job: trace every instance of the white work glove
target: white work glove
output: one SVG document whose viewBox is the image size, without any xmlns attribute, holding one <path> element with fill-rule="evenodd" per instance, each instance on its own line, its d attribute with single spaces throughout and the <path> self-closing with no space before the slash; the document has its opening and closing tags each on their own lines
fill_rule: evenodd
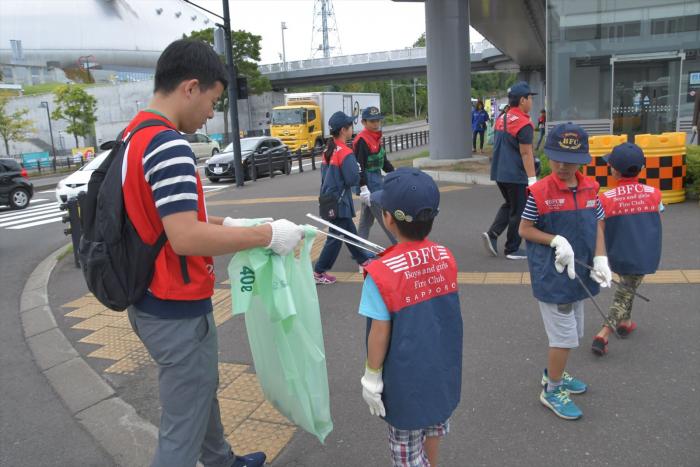
<svg viewBox="0 0 700 467">
<path fill-rule="evenodd" d="M 363 387 L 362 394 L 363 398 L 368 405 L 371 413 L 373 415 L 384 417 L 386 414 L 384 405 L 381 397 L 383 389 L 382 370 L 374 370 L 366 366 L 364 375 L 361 379 L 361 383 Z"/>
<path fill-rule="evenodd" d="M 304 232 L 303 228 L 285 219 L 279 219 L 270 223 L 272 230 L 272 238 L 270 244 L 266 246 L 279 256 L 284 256 L 290 253 L 301 240 Z"/>
<path fill-rule="evenodd" d="M 272 222 L 273 218 L 237 218 L 225 217 L 222 225 L 228 227 L 244 227 L 262 223 L 267 223 Z"/>
<path fill-rule="evenodd" d="M 692 126 L 692 131 L 695 133 L 697 133 L 697 126 Z"/>
<path fill-rule="evenodd" d="M 366 186 L 361 186 L 360 191 L 360 199 L 362 204 L 369 207 L 371 205 L 370 196 L 370 192 L 367 186 L 365 185 Z"/>
<path fill-rule="evenodd" d="M 574 253 L 573 249 L 567 239 L 557 234 L 550 243 L 550 247 L 555 248 L 555 267 L 558 273 L 562 273 L 566 267 L 568 276 L 572 280 L 576 278 L 575 272 Z"/>
<path fill-rule="evenodd" d="M 595 256 L 593 259 L 593 269 L 590 273 L 590 277 L 604 288 L 611 287 L 612 279 L 612 273 L 609 266 L 607 256 Z"/>
<path fill-rule="evenodd" d="M 533 185 L 537 182 L 537 178 L 536 176 L 534 177 L 528 177 L 528 187 Z"/>
</svg>

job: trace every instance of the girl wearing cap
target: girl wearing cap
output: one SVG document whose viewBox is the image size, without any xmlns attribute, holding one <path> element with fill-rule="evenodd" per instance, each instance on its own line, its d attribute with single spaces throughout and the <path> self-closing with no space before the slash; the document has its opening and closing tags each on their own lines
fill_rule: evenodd
<svg viewBox="0 0 700 467">
<path fill-rule="evenodd" d="M 479 153 L 483 155 L 484 137 L 487 124 L 490 120 L 488 113 L 484 109 L 483 101 L 478 100 L 475 107 L 472 111 L 472 121 L 473 143 L 473 152 L 476 152 L 477 140 L 478 135 L 480 138 L 480 146 Z"/>
<path fill-rule="evenodd" d="M 383 178 L 382 171 L 389 173 L 395 169 L 386 156 L 385 150 L 382 144 L 382 138 L 381 123 L 384 117 L 378 108 L 371 106 L 362 111 L 362 123 L 364 128 L 356 137 L 353 142 L 353 150 L 360 165 L 360 172 L 359 193 L 362 205 L 360 209 L 359 236 L 365 239 L 369 238 L 369 232 L 375 218 L 393 245 L 398 241 L 386 228 L 383 222 L 381 207 L 370 202 L 370 193 L 382 190 Z"/>
<path fill-rule="evenodd" d="M 320 194 L 331 194 L 338 199 L 337 215 L 331 222 L 341 228 L 354 234 L 358 233 L 352 220 L 355 215 L 355 211 L 352 196 L 352 187 L 357 186 L 360 180 L 358 164 L 352 150 L 346 145 L 346 141 L 352 137 L 353 118 L 339 111 L 330 116 L 329 123 L 331 137 L 328 141 L 322 162 L 321 171 L 322 180 Z M 343 243 L 339 240 L 328 237 L 314 268 L 314 275 L 317 284 L 332 284 L 336 282 L 336 278 L 327 272 L 334 265 Z M 352 245 L 346 244 L 354 260 L 361 266 L 366 266 L 371 257 L 367 252 Z"/>
</svg>

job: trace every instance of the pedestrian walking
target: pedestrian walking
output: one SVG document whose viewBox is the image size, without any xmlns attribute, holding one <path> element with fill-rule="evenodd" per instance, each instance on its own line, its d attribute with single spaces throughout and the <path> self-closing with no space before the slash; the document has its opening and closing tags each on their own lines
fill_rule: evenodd
<svg viewBox="0 0 700 467">
<path fill-rule="evenodd" d="M 360 181 L 360 173 L 358 164 L 352 150 L 347 146 L 346 142 L 352 135 L 353 118 L 339 111 L 330 116 L 329 123 L 331 137 L 328 141 L 323 157 L 321 169 L 321 175 L 322 179 L 320 191 L 321 197 L 325 196 L 331 198 L 337 206 L 333 213 L 333 218 L 329 220 L 335 225 L 356 235 L 357 231 L 352 220 L 355 216 L 355 211 L 352 196 L 352 188 L 358 185 Z M 332 284 L 336 282 L 336 277 L 328 273 L 334 264 L 344 242 L 328 236 L 314 268 L 314 275 L 317 284 Z M 373 256 L 364 250 L 350 244 L 346 244 L 353 258 L 361 267 L 365 267 Z"/>
<path fill-rule="evenodd" d="M 509 105 L 496 120 L 494 130 L 494 146 L 491 164 L 491 180 L 496 181 L 504 201 L 489 229 L 481 234 L 485 250 L 493 256 L 498 256 L 497 239 L 507 228 L 507 237 L 504 249 L 505 258 L 514 260 L 527 258 L 526 252 L 520 249 L 521 239 L 518 233 L 518 228 L 526 200 L 526 187 L 537 182 L 533 150 L 534 126 L 529 115 L 532 105 L 532 95 L 536 95 L 526 82 L 522 81 L 513 85 L 508 91 Z"/>
<path fill-rule="evenodd" d="M 284 219 L 253 227 L 239 227 L 245 220 L 208 216 L 201 181 L 197 171 L 195 155 L 182 133 L 193 133 L 213 116 L 213 110 L 228 82 L 227 74 L 218 55 L 204 41 L 176 40 L 165 49 L 157 62 L 153 97 L 147 109 L 137 113 L 124 131 L 125 136 L 145 121 L 159 120 L 163 125 L 144 128 L 134 134 L 128 146 L 122 171 L 124 205 L 129 220 L 142 240 L 153 245 L 164 232 L 167 239 L 156 260 L 154 273 L 146 294 L 127 310 L 132 328 L 158 366 L 158 378 L 161 412 L 158 441 L 151 467 L 194 467 L 199 460 L 206 467 L 263 466 L 266 456 L 259 452 L 236 457 L 224 435 L 217 396 L 219 379 L 217 331 L 212 312 L 212 297 L 215 280 L 212 256 L 231 253 L 254 247 L 266 247 L 279 254 L 288 254 L 302 238 L 302 228 Z"/>
<path fill-rule="evenodd" d="M 367 240 L 371 227 L 375 220 L 383 230 L 392 244 L 396 244 L 396 239 L 386 228 L 383 223 L 381 206 L 371 204 L 370 197 L 371 193 L 382 189 L 384 176 L 381 172 L 388 173 L 394 171 L 394 167 L 388 159 L 382 141 L 382 134 L 381 127 L 384 117 L 377 107 L 371 106 L 362 111 L 362 123 L 364 128 L 355 138 L 353 142 L 353 151 L 360 166 L 359 194 L 361 201 L 358 235 Z"/>
<path fill-rule="evenodd" d="M 473 152 L 476 152 L 477 146 L 477 137 L 480 137 L 479 153 L 483 155 L 484 138 L 488 123 L 490 122 L 490 118 L 487 112 L 485 111 L 483 102 L 479 100 L 472 111 L 472 121 L 473 143 Z"/>
<path fill-rule="evenodd" d="M 539 133 L 538 141 L 536 146 L 536 150 L 539 150 L 542 142 L 544 138 L 546 131 L 546 110 L 542 109 L 539 116 L 537 125 L 537 129 Z"/>
<path fill-rule="evenodd" d="M 371 195 L 382 206 L 385 225 L 398 238 L 398 243 L 383 252 L 379 258 L 368 265 L 358 313 L 367 318 L 367 356 L 364 375 L 361 379 L 363 397 L 370 409 L 371 414 L 383 417 L 388 425 L 389 444 L 393 466 L 437 467 L 440 441 L 450 430 L 449 418 L 460 402 L 463 325 L 461 315 L 457 282 L 458 269 L 452 253 L 445 247 L 430 241 L 428 237 L 439 209 L 440 192 L 431 177 L 417 169 L 401 168 L 386 176 L 383 190 Z"/>
<path fill-rule="evenodd" d="M 612 175 L 617 181 L 617 187 L 602 193 L 601 200 L 605 215 L 605 233 L 606 247 L 612 271 L 618 274 L 620 278 L 609 313 L 607 321 L 595 337 L 591 348 L 594 353 L 601 356 L 608 353 L 608 338 L 614 327 L 620 337 L 628 337 L 638 326 L 631 318 L 634 295 L 646 274 L 653 274 L 657 270 L 661 256 L 662 227 L 660 213 L 663 208 L 660 192 L 656 188 L 640 183 L 638 176 L 645 163 L 645 157 L 640 147 L 632 143 L 623 143 L 613 148 L 612 153 L 604 157 L 610 168 Z"/>
<path fill-rule="evenodd" d="M 577 347 L 584 331 L 584 299 L 599 292 L 599 286 L 609 287 L 612 276 L 605 251 L 604 226 L 604 213 L 598 197 L 598 183 L 582 175 L 579 170 L 580 165 L 590 163 L 588 136 L 578 124 L 560 124 L 548 135 L 544 150 L 552 165 L 552 173 L 530 187 L 527 201 L 520 225 L 520 233 L 527 243 L 529 267 L 533 294 L 538 302 L 549 344 L 547 365 L 541 377 L 542 391 L 540 395 L 540 402 L 562 419 L 579 419 L 583 414 L 568 395 L 586 393 L 587 385 L 566 371 L 570 350 Z M 593 265 L 592 272 L 577 264 L 576 260 Z"/>
</svg>

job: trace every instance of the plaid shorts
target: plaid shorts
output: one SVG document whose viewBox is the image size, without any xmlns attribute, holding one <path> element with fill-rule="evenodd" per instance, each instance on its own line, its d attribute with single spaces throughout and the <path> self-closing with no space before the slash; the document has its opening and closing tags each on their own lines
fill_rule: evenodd
<svg viewBox="0 0 700 467">
<path fill-rule="evenodd" d="M 450 428 L 449 419 L 444 422 L 423 429 L 413 430 L 401 430 L 388 425 L 389 437 L 392 460 L 394 467 L 430 467 L 423 445 L 426 437 L 441 437 L 449 433 Z"/>
</svg>

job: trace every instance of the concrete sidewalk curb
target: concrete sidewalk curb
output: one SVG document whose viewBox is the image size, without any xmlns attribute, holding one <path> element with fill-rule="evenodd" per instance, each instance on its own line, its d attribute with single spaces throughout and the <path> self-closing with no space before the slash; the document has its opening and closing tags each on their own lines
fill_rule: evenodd
<svg viewBox="0 0 700 467">
<path fill-rule="evenodd" d="M 73 416 L 116 462 L 120 466 L 140 467 L 150 464 L 157 443 L 158 429 L 140 417 L 133 407 L 115 395 L 115 391 L 78 353 L 57 325 L 48 301 L 48 286 L 50 275 L 58 261 L 58 257 L 67 249 L 65 245 L 50 255 L 37 266 L 26 281 L 20 300 L 20 314 L 26 341 L 32 352 L 37 365 Z"/>
<path fill-rule="evenodd" d="M 436 181 L 465 184 L 488 185 L 497 185 L 494 181 L 490 180 L 490 176 L 476 173 L 462 172 L 439 171 L 429 170 L 424 170 L 424 172 L 431 176 Z"/>
</svg>

